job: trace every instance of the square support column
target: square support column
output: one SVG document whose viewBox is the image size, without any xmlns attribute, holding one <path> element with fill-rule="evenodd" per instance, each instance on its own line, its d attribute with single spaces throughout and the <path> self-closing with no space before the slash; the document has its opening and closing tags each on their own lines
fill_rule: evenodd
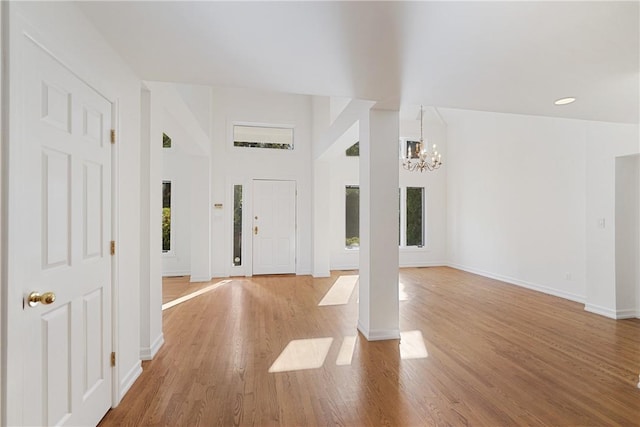
<svg viewBox="0 0 640 427">
<path fill-rule="evenodd" d="M 330 217 L 327 213 L 327 209 L 330 204 L 330 186 L 326 183 L 330 182 L 330 168 L 328 162 L 320 160 L 314 160 L 313 175 L 313 264 L 312 273 L 313 277 L 330 277 Z"/>
<path fill-rule="evenodd" d="M 360 122 L 360 245 L 359 312 L 358 329 L 367 340 L 399 339 L 399 308 L 398 287 L 399 253 L 398 241 L 399 219 L 398 211 L 399 177 L 398 143 L 399 133 L 399 111 L 372 110 Z"/>
</svg>

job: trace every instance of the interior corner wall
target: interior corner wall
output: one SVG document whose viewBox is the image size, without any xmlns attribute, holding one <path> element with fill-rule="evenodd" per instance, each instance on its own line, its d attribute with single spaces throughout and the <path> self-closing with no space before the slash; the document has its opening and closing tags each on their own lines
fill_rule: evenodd
<svg viewBox="0 0 640 427">
<path fill-rule="evenodd" d="M 448 258 L 451 266 L 576 301 L 584 301 L 586 292 L 585 261 L 585 228 L 586 122 L 542 117 L 446 109 L 440 109 L 441 113 L 448 125 L 448 198 Z"/>
<path fill-rule="evenodd" d="M 210 230 L 212 206 L 210 188 L 209 183 L 211 182 L 210 169 L 210 158 L 207 156 L 191 156 L 190 162 L 191 168 L 190 178 L 191 180 L 190 185 L 191 189 L 190 194 L 190 240 L 191 244 L 190 259 L 190 282 L 205 282 L 211 280 L 211 261 L 210 250 L 205 250 L 211 247 L 211 235 Z"/>
<path fill-rule="evenodd" d="M 640 308 L 637 304 L 638 298 L 637 292 L 640 287 L 640 278 L 638 274 L 638 266 L 640 262 L 639 238 L 640 234 L 640 175 L 639 171 L 640 161 L 640 155 L 616 157 L 615 174 L 615 274 L 616 318 L 635 318 Z"/>
<path fill-rule="evenodd" d="M 624 314 L 618 312 L 616 296 L 616 239 L 615 226 L 616 204 L 615 200 L 616 190 L 616 157 L 632 155 L 640 152 L 639 125 L 595 122 L 585 122 L 586 134 L 586 143 L 584 149 L 586 157 L 586 225 L 586 293 L 585 310 L 613 318 Z"/>
<path fill-rule="evenodd" d="M 6 148 L 7 139 L 6 134 L 5 120 L 4 116 L 8 113 L 8 104 L 5 96 L 6 92 L 5 86 L 8 82 L 6 80 L 7 75 L 5 70 L 8 54 L 5 44 L 6 38 L 4 32 L 5 28 L 4 17 L 6 6 L 5 1 L 0 4 L 0 171 L 7 170 L 3 161 L 4 157 L 3 153 Z M 0 425 L 6 425 L 6 420 L 4 408 L 5 404 L 6 389 L 4 380 L 7 367 L 5 363 L 6 357 L 4 353 L 6 350 L 6 333 L 5 329 L 6 324 L 5 317 L 7 311 L 5 307 L 6 302 L 5 289 L 6 281 L 4 277 L 4 243 L 0 242 L 0 347 L 0 397 Z M 5 234 L 5 226 L 6 214 L 4 210 L 5 205 L 3 200 L 5 195 L 3 183 L 4 181 L 2 172 L 0 172 L 0 234 Z"/>
<path fill-rule="evenodd" d="M 214 88 L 212 92 L 212 174 L 212 203 L 222 205 L 221 209 L 214 209 L 212 217 L 212 276 L 217 277 L 251 274 L 250 262 L 243 262 L 242 268 L 232 268 L 233 184 L 243 185 L 244 214 L 243 219 L 243 260 L 250 259 L 252 226 L 250 217 L 253 179 L 294 180 L 297 184 L 297 198 L 296 213 L 297 219 L 296 274 L 312 274 L 312 214 L 311 207 L 312 195 L 311 138 L 312 96 L 256 91 L 246 89 Z M 233 146 L 232 126 L 234 122 L 286 125 L 294 126 L 294 150 L 287 150 L 246 148 Z"/>
<path fill-rule="evenodd" d="M 140 350 L 141 358 L 144 359 L 143 354 L 148 352 L 151 345 L 151 313 L 150 297 L 155 290 L 154 281 L 156 275 L 154 271 L 157 266 L 156 257 L 152 255 L 151 242 L 152 226 L 149 221 L 151 214 L 152 199 L 151 192 L 151 160 L 152 156 L 151 135 L 151 93 L 144 85 L 141 89 L 141 119 L 140 142 L 141 146 L 140 167 L 140 187 L 141 191 L 140 206 L 140 284 Z"/>
<path fill-rule="evenodd" d="M 211 88 L 207 87 L 151 81 L 145 81 L 145 85 L 150 89 L 153 101 L 152 128 L 152 174 L 150 191 L 154 208 L 149 220 L 151 231 L 153 253 L 158 265 L 154 296 L 158 298 L 158 313 L 161 305 L 162 276 L 190 276 L 190 281 L 208 281 L 211 277 L 211 252 L 210 237 L 202 238 L 211 234 L 210 174 L 211 146 L 209 117 L 210 113 Z M 162 252 L 161 226 L 162 196 L 162 181 L 171 181 L 171 244 L 168 252 Z M 163 133 L 171 137 L 171 147 L 162 148 Z"/>
<path fill-rule="evenodd" d="M 11 26 L 21 25 L 15 16 L 19 14 L 33 31 L 29 30 L 33 36 L 80 77 L 114 103 L 116 108 L 117 154 L 116 172 L 118 177 L 113 189 L 117 192 L 117 199 L 114 203 L 114 237 L 117 243 L 117 252 L 115 257 L 114 280 L 117 292 L 112 295 L 116 319 L 114 333 L 115 338 L 114 349 L 117 353 L 116 380 L 114 387 L 113 403 L 117 404 L 142 371 L 139 355 L 139 315 L 140 203 L 140 88 L 141 82 L 119 55 L 114 51 L 73 2 L 10 2 Z M 10 370 L 20 369 L 22 361 L 10 360 L 8 365 Z M 23 406 L 21 402 L 12 406 L 16 411 Z M 13 424 L 12 415 L 8 414 L 7 424 Z M 23 397 L 13 396 L 14 401 Z M 12 354 L 12 349 L 8 349 L 8 354 Z"/>
<path fill-rule="evenodd" d="M 161 180 L 156 184 L 161 188 L 162 181 L 171 181 L 171 225 L 170 250 L 162 255 L 162 276 L 187 276 L 191 274 L 191 191 L 192 187 L 191 176 L 191 157 L 186 150 L 186 146 L 189 142 L 188 135 L 180 124 L 163 106 L 158 125 L 157 139 L 156 143 L 161 144 L 162 133 L 168 134 L 172 141 L 172 148 L 162 148 L 162 165 Z"/>
</svg>

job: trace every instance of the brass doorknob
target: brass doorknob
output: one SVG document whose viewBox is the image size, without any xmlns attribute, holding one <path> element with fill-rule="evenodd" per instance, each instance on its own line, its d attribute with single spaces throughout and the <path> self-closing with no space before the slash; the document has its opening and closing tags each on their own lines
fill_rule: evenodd
<svg viewBox="0 0 640 427">
<path fill-rule="evenodd" d="M 56 295 L 52 292 L 46 292 L 42 294 L 34 291 L 30 293 L 27 299 L 28 303 L 30 307 L 34 307 L 38 305 L 38 303 L 42 303 L 43 305 L 47 305 L 53 303 L 56 299 Z"/>
</svg>

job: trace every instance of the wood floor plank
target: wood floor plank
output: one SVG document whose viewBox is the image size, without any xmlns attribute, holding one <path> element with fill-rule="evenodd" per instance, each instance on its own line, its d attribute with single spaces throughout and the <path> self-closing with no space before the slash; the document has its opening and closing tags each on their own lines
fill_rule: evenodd
<svg viewBox="0 0 640 427">
<path fill-rule="evenodd" d="M 640 426 L 640 389 L 636 388 L 640 366 L 640 319 L 614 321 L 584 311 L 583 305 L 446 267 L 401 269 L 399 277 L 408 300 L 400 302 L 400 330 L 421 332 L 428 357 L 402 360 L 398 341 L 367 342 L 357 331 L 357 291 L 346 305 L 317 306 L 339 275 L 358 272 L 333 272 L 330 278 L 316 279 L 306 276 L 270 276 L 236 279 L 163 312 L 165 344 L 153 361 L 143 363 L 144 372 L 118 407 L 110 411 L 99 425 L 105 427 L 119 425 L 225 426 L 242 425 L 271 426 L 301 426 L 324 425 L 348 426 L 511 425 L 605 425 Z M 269 369 L 291 341 L 333 338 L 323 365 L 314 369 L 269 373 Z M 189 285 L 188 278 L 166 280 L 169 295 L 175 298 L 212 284 Z M 351 364 L 342 366 L 335 364 L 343 341 L 346 336 L 357 336 Z"/>
</svg>

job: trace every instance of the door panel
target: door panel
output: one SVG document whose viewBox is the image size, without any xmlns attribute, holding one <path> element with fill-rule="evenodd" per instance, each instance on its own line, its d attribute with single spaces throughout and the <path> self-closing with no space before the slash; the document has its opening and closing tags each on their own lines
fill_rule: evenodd
<svg viewBox="0 0 640 427">
<path fill-rule="evenodd" d="M 278 181 L 254 180 L 254 187 L 253 274 L 280 274 L 295 273 L 296 235 L 296 181 Z"/>
<path fill-rule="evenodd" d="M 111 146 L 109 142 L 111 123 L 111 104 L 33 42 L 24 38 L 24 73 L 20 96 L 24 117 L 19 141 L 10 142 L 16 151 L 10 171 L 11 191 L 19 193 L 20 202 L 9 217 L 10 227 L 16 231 L 9 243 L 9 250 L 16 253 L 15 279 L 21 284 L 25 297 L 34 291 L 55 293 L 56 299 L 50 304 L 25 305 L 20 323 L 24 326 L 23 425 L 95 425 L 111 405 L 111 263 L 109 247 L 111 232 Z"/>
</svg>

